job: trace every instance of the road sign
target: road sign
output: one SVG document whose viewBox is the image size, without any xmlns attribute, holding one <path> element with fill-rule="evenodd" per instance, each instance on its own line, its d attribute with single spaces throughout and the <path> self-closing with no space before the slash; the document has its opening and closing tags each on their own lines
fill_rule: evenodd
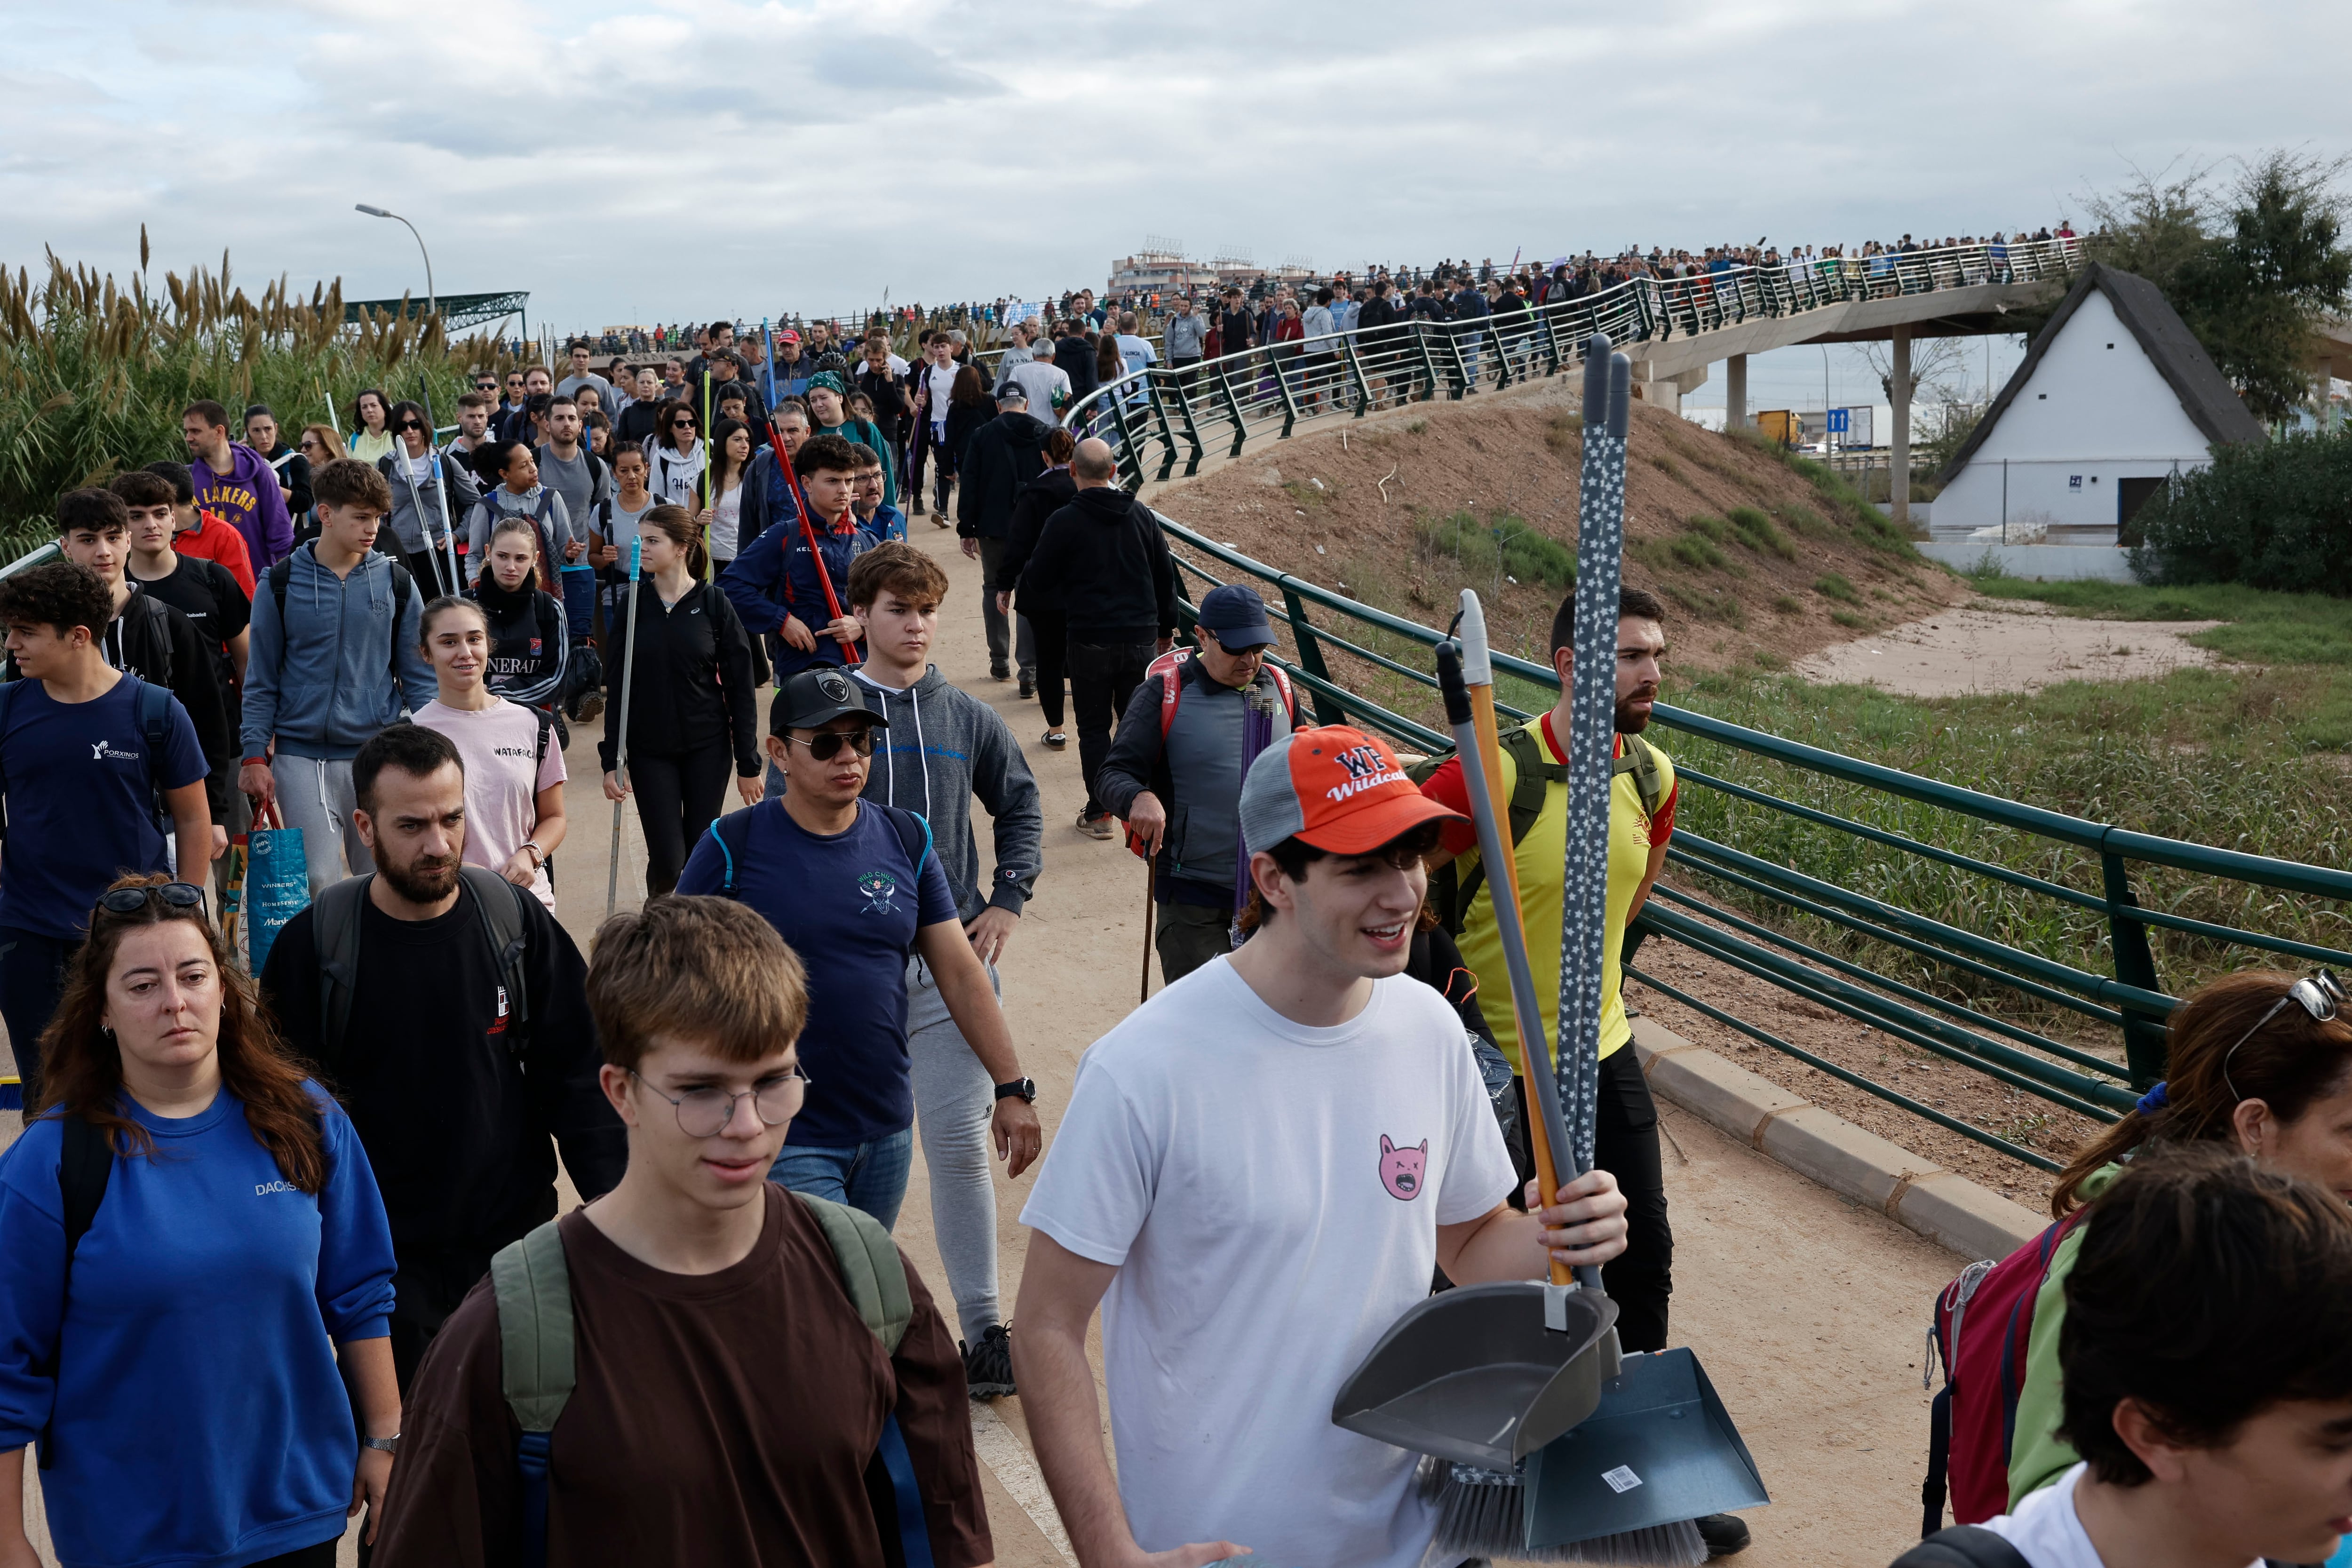
<svg viewBox="0 0 2352 1568">
<path fill-rule="evenodd" d="M 1849 409 L 1841 407 L 1828 409 L 1826 429 L 1829 434 L 1842 435 L 1849 433 Z"/>
</svg>

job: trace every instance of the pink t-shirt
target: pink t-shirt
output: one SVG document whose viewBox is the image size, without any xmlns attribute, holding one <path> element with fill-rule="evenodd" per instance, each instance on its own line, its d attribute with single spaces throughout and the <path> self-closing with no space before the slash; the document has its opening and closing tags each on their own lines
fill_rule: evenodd
<svg viewBox="0 0 2352 1568">
<path fill-rule="evenodd" d="M 551 727 L 544 758 L 538 757 L 539 717 L 533 710 L 498 698 L 488 709 L 469 711 L 453 709 L 435 700 L 415 713 L 414 721 L 448 736 L 459 753 L 465 771 L 467 823 L 464 859 L 499 872 L 531 836 L 538 820 L 536 793 L 564 782 L 567 776 L 563 755 Z M 551 912 L 555 906 L 551 885 L 543 864 L 534 879 L 533 890 Z"/>
</svg>

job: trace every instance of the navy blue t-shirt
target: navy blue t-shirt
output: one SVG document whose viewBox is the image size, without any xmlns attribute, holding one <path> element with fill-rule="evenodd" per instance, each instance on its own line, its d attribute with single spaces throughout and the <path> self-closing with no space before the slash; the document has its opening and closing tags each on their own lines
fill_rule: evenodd
<svg viewBox="0 0 2352 1568">
<path fill-rule="evenodd" d="M 4 775 L 8 834 L 0 860 L 0 926 L 71 942 L 84 937 L 97 897 L 120 875 L 169 870 L 165 839 L 152 810 L 154 783 L 168 790 L 203 782 L 210 771 L 189 717 L 175 697 L 169 701 L 167 740 L 162 764 L 152 770 L 137 714 L 138 679 L 126 676 L 98 699 L 75 705 L 56 701 L 38 679 L 10 682 L 0 706 L 0 775 Z"/>
<path fill-rule="evenodd" d="M 736 872 L 741 901 L 768 920 L 803 962 L 810 994 L 808 1020 L 799 1043 L 799 1056 L 812 1081 L 805 1106 L 788 1131 L 789 1144 L 844 1148 L 900 1132 L 913 1124 L 905 974 L 919 927 L 958 920 L 957 905 L 937 855 L 923 847 L 919 872 L 880 808 L 863 801 L 851 828 L 832 837 L 812 835 L 792 819 L 779 797 L 754 806 Z M 677 888 L 681 895 L 718 895 L 725 882 L 723 848 L 708 832 L 698 841 Z"/>
</svg>

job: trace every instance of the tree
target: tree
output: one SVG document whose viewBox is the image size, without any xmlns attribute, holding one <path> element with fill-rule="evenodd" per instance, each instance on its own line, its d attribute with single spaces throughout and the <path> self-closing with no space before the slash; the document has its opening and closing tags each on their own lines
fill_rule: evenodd
<svg viewBox="0 0 2352 1568">
<path fill-rule="evenodd" d="M 2352 299 L 2352 251 L 2342 243 L 2347 200 L 2336 187 L 2348 162 L 2274 150 L 2245 163 L 2226 188 L 2216 189 L 2214 165 L 2141 171 L 2115 194 L 2090 196 L 2085 204 L 2096 231 L 2084 241 L 2088 258 L 2145 278 L 2158 287 L 2259 419 L 2285 420 L 2307 401 L 2317 318 L 2344 310 Z"/>
</svg>

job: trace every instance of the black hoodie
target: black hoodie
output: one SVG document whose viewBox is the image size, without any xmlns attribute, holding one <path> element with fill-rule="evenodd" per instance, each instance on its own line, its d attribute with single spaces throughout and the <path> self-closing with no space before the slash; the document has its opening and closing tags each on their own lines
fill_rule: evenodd
<svg viewBox="0 0 2352 1568">
<path fill-rule="evenodd" d="M 1020 583 L 1020 594 L 1065 605 L 1069 639 L 1074 643 L 1108 646 L 1150 642 L 1174 635 L 1176 572 L 1164 537 L 1151 510 L 1116 484 L 1080 489 L 1073 501 L 1048 518 Z"/>
<path fill-rule="evenodd" d="M 1052 426 L 1025 412 L 1006 410 L 972 433 L 961 465 L 957 532 L 961 536 L 1002 540 L 1009 533 L 1014 505 L 1022 488 L 1045 469 L 1042 445 Z"/>
</svg>

